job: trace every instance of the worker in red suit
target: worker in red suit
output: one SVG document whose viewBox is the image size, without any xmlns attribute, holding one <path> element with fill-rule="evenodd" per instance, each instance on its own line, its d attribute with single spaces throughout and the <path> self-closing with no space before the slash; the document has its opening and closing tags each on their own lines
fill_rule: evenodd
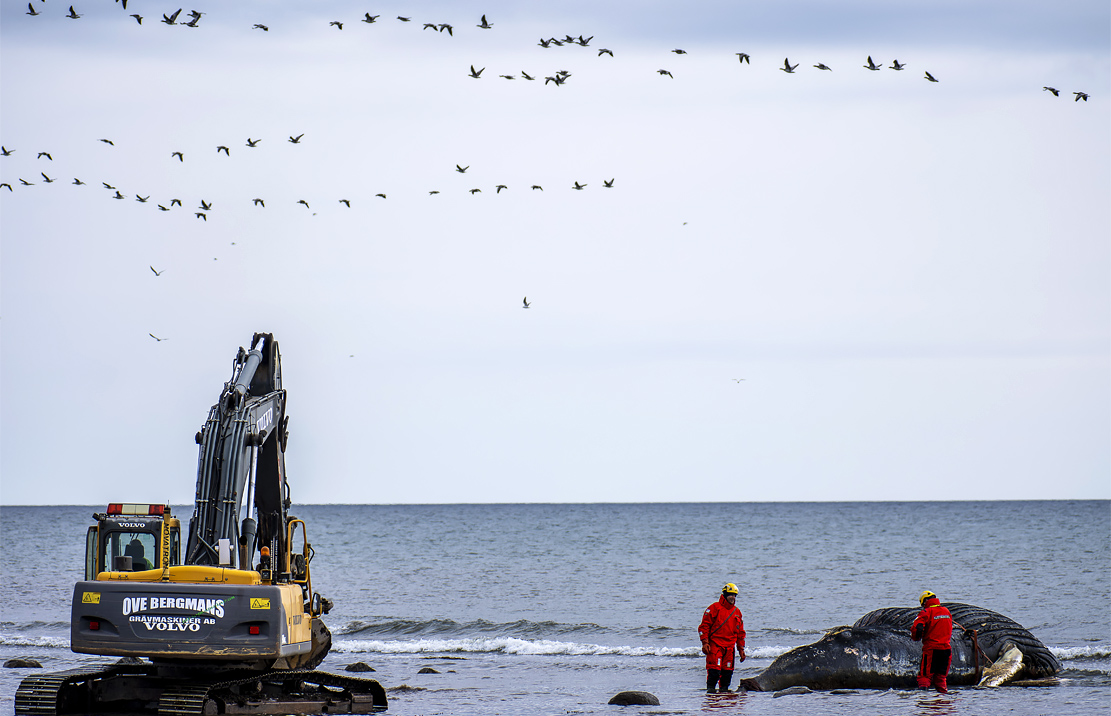
<svg viewBox="0 0 1111 716">
<path fill-rule="evenodd" d="M 734 668 L 734 655 L 739 654 L 739 662 L 745 661 L 745 633 L 742 614 L 735 604 L 739 589 L 734 583 L 727 583 L 723 588 L 721 596 L 718 601 L 710 605 L 705 611 L 698 630 L 703 652 L 706 656 L 707 680 L 707 691 L 712 693 L 716 690 L 728 691 Z"/>
<path fill-rule="evenodd" d="M 932 686 L 940 693 L 947 693 L 947 679 L 951 658 L 951 639 L 953 623 L 949 610 L 941 605 L 937 596 L 933 592 L 926 590 L 920 597 L 921 610 L 911 627 L 911 637 L 916 641 L 922 641 L 922 658 L 917 680 L 919 689 L 928 689 Z"/>
</svg>

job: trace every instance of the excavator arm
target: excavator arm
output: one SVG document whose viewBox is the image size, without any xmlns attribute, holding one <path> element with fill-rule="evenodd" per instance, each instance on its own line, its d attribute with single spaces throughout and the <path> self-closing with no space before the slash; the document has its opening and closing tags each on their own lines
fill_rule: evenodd
<svg viewBox="0 0 1111 716">
<path fill-rule="evenodd" d="M 237 566 L 241 569 L 251 569 L 255 547 L 267 546 L 275 561 L 273 568 L 278 574 L 289 571 L 285 561 L 288 550 L 286 525 L 290 503 L 285 475 L 284 454 L 286 439 L 285 391 L 281 387 L 280 355 L 272 334 L 255 333 L 249 352 L 241 348 L 235 360 L 232 378 L 226 383 L 216 404 L 212 406 L 205 424 L 196 437 L 200 447 L 194 513 L 186 546 L 185 565 Z M 250 509 L 242 515 L 244 503 L 258 515 L 257 526 Z M 226 548 L 224 555 L 219 551 L 222 540 Z"/>
</svg>

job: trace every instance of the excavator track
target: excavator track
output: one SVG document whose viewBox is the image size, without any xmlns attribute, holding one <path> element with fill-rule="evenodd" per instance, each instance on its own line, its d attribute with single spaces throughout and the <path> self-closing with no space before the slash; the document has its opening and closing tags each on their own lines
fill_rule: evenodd
<svg viewBox="0 0 1111 716">
<path fill-rule="evenodd" d="M 14 713 L 18 715 L 28 714 L 51 715 L 65 713 L 65 704 L 60 702 L 60 696 L 68 689 L 81 686 L 95 679 L 112 676 L 120 672 L 117 666 L 106 667 L 101 665 L 73 669 L 60 672 L 32 675 L 22 680 L 15 695 Z"/>
<path fill-rule="evenodd" d="M 116 667 L 89 667 L 29 677 L 22 682 L 16 694 L 15 713 L 20 716 L 61 716 L 65 714 L 156 714 L 160 716 L 212 716 L 218 714 L 368 714 L 387 710 L 386 690 L 375 680 L 310 670 L 274 671 L 225 680 L 159 675 L 157 667 L 140 665 Z M 103 694 L 132 694 L 147 693 L 141 701 L 135 699 L 123 701 L 104 700 Z"/>
</svg>

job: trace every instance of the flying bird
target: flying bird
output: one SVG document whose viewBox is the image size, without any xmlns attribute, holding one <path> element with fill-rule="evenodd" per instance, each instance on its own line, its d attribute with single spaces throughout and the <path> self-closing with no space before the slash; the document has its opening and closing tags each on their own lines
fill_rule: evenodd
<svg viewBox="0 0 1111 716">
<path fill-rule="evenodd" d="M 383 193 L 378 193 L 374 195 L 377 197 L 379 197 L 385 199 L 387 199 L 387 195 Z"/>
<path fill-rule="evenodd" d="M 199 15 L 193 17 L 190 21 L 182 23 L 181 24 L 188 27 L 197 28 L 200 17 Z"/>
<path fill-rule="evenodd" d="M 605 188 L 613 188 L 615 179 L 611 178 L 609 181 L 603 180 L 603 184 Z"/>
<path fill-rule="evenodd" d="M 440 29 L 436 23 L 423 23 L 423 27 L 422 30 L 432 29 L 437 31 Z"/>
<path fill-rule="evenodd" d="M 141 203 L 147 203 L 149 199 L 150 194 L 146 197 L 143 197 L 139 195 L 136 195 L 136 201 L 140 202 Z"/>
<path fill-rule="evenodd" d="M 254 198 L 253 202 L 255 206 L 261 206 L 265 208 L 264 200 L 260 198 Z"/>
<path fill-rule="evenodd" d="M 302 204 L 308 209 L 310 208 L 308 202 L 302 199 L 297 201 L 297 203 Z"/>
<path fill-rule="evenodd" d="M 35 184 L 27 181 L 21 178 L 19 178 L 20 183 L 25 186 L 31 186 Z"/>
<path fill-rule="evenodd" d="M 169 25 L 174 25 L 182 9 L 179 9 L 172 14 L 168 16 L 163 13 L 163 18 L 162 22 Z"/>
<path fill-rule="evenodd" d="M 784 67 L 780 68 L 779 69 L 788 73 L 793 73 L 798 66 L 798 62 L 794 65 L 790 65 L 788 58 L 785 58 Z"/>
<path fill-rule="evenodd" d="M 661 75 L 666 75 L 672 78 L 673 80 L 673 76 L 671 72 L 665 69 L 660 69 L 656 71 Z"/>
<path fill-rule="evenodd" d="M 0 146 L 0 156 L 10 156 L 16 150 L 9 150 L 5 148 L 7 147 Z"/>
<path fill-rule="evenodd" d="M 527 301 L 527 297 L 526 295 L 523 299 L 523 308 L 527 309 L 529 308 L 531 304 Z"/>
<path fill-rule="evenodd" d="M 111 190 L 115 190 L 117 188 L 105 182 L 102 182 L 104 188 Z"/>
<path fill-rule="evenodd" d="M 397 16 L 397 19 L 403 22 L 408 22 L 412 19 L 409 17 Z"/>
<path fill-rule="evenodd" d="M 869 55 L 867 58 L 867 64 L 862 66 L 863 67 L 870 70 L 875 71 L 881 70 L 883 65 L 877 66 Z"/>
<path fill-rule="evenodd" d="M 47 152 L 39 152 L 37 156 L 37 158 L 42 158 L 44 155 L 48 160 L 52 161 L 52 156 Z"/>
<path fill-rule="evenodd" d="M 104 138 L 98 140 L 109 145 L 114 146 L 114 142 L 108 139 L 102 139 Z"/>
<path fill-rule="evenodd" d="M 77 178 L 74 178 L 73 183 L 75 185 L 85 185 L 85 182 L 84 182 Z"/>
<path fill-rule="evenodd" d="M 69 8 L 69 13 L 65 16 L 71 19 L 79 19 L 82 15 L 77 14 L 74 9 L 72 5 Z"/>
<path fill-rule="evenodd" d="M 750 60 L 750 56 L 746 53 L 742 53 L 734 53 L 738 56 L 740 64 L 746 63 L 751 64 Z"/>
<path fill-rule="evenodd" d="M 1087 101 L 1089 97 L 1088 93 L 1082 92 L 1072 92 L 1075 96 L 1074 102 L 1082 100 Z"/>
<path fill-rule="evenodd" d="M 174 205 L 182 206 L 180 199 L 171 199 L 170 205 L 171 207 Z"/>
<path fill-rule="evenodd" d="M 219 145 L 217 148 L 218 153 L 222 151 L 223 152 L 228 156 L 230 157 L 230 151 L 228 147 L 223 145 Z"/>
<path fill-rule="evenodd" d="M 477 188 L 473 188 L 468 191 L 473 195 L 481 192 L 481 189 Z"/>
<path fill-rule="evenodd" d="M 670 52 L 672 52 L 679 55 L 688 53 L 685 50 L 681 49 L 674 49 Z"/>
<path fill-rule="evenodd" d="M 204 211 L 208 211 L 211 210 L 211 204 L 202 199 L 201 204 L 198 208 Z"/>
<path fill-rule="evenodd" d="M 587 185 L 588 184 L 580 184 L 579 182 L 575 181 L 573 186 L 572 188 L 576 190 L 580 190 L 584 189 Z"/>
<path fill-rule="evenodd" d="M 153 338 L 157 341 L 160 342 L 167 339 L 157 337 L 152 333 L 148 333 L 149 336 Z"/>
<path fill-rule="evenodd" d="M 332 21 L 328 24 L 331 26 L 336 26 L 340 30 L 344 29 L 343 28 L 343 23 L 339 21 Z"/>
<path fill-rule="evenodd" d="M 925 74 L 924 78 L 931 82 L 938 82 L 938 80 L 931 75 L 927 70 Z"/>
<path fill-rule="evenodd" d="M 502 74 L 504 75 L 499 75 L 499 76 L 508 80 L 513 80 L 517 78 L 513 75 L 508 75 Z"/>
<path fill-rule="evenodd" d="M 829 67 L 823 63 L 819 63 L 815 65 L 812 66 L 820 70 L 823 70 L 832 71 L 830 67 Z"/>
<path fill-rule="evenodd" d="M 246 146 L 251 147 L 256 147 L 258 143 L 262 140 L 261 139 L 253 140 L 249 138 L 248 137 Z"/>
<path fill-rule="evenodd" d="M 131 17 L 135 18 L 138 24 L 141 25 L 142 23 L 143 16 L 142 16 L 138 14 L 132 14 Z"/>
<path fill-rule="evenodd" d="M 609 56 L 613 57 L 613 53 L 610 49 L 604 48 L 599 48 L 598 51 L 598 55 L 599 57 L 603 55 L 604 54 L 608 54 Z"/>
<path fill-rule="evenodd" d="M 160 211 L 169 211 L 169 209 L 163 205 L 159 204 L 157 205 Z"/>
<path fill-rule="evenodd" d="M 364 19 L 360 21 L 370 24 L 375 22 L 380 15 L 373 15 L 373 16 L 366 12 Z"/>
<path fill-rule="evenodd" d="M 906 65 L 904 63 L 900 63 L 897 58 L 889 68 L 898 71 L 900 71 L 904 69 Z"/>
<path fill-rule="evenodd" d="M 1055 88 L 1047 86 L 1045 86 L 1044 88 L 1043 86 L 1043 91 L 1048 91 L 1052 93 L 1055 97 L 1059 96 L 1059 90 Z"/>
<path fill-rule="evenodd" d="M 6 183 L 0 183 L 0 188 L 4 187 L 8 188 L 10 192 L 13 191 L 12 186 L 8 183 L 4 182 Z"/>
<path fill-rule="evenodd" d="M 440 193 L 439 190 L 432 190 L 427 193 L 430 195 L 436 195 Z"/>
<path fill-rule="evenodd" d="M 305 135 L 304 134 L 304 133 L 297 135 L 296 137 L 290 136 L 288 141 L 295 144 L 300 142 L 301 138 Z"/>
<path fill-rule="evenodd" d="M 441 23 L 438 28 L 439 32 L 444 32 L 442 31 L 447 30 L 449 34 L 449 36 L 453 36 L 453 26 L 449 24 L 445 23 Z"/>
<path fill-rule="evenodd" d="M 176 151 L 171 154 L 171 158 L 176 156 L 179 160 L 181 162 L 183 162 L 183 156 L 182 152 L 178 151 Z"/>
<path fill-rule="evenodd" d="M 482 15 L 480 24 L 475 26 L 484 29 L 489 29 L 493 27 L 493 25 L 487 22 L 486 16 Z"/>
<path fill-rule="evenodd" d="M 533 190 L 539 190 L 543 191 L 543 187 L 539 185 L 532 185 L 531 188 Z"/>
<path fill-rule="evenodd" d="M 456 167 L 456 171 L 460 173 L 464 173 L 469 169 L 469 165 L 466 167 L 461 167 L 461 166 L 457 164 Z"/>
<path fill-rule="evenodd" d="M 499 192 L 503 189 L 507 189 L 507 186 L 503 184 L 498 184 L 500 185 L 496 185 L 496 193 L 501 193 Z"/>
<path fill-rule="evenodd" d="M 573 41 L 583 47 L 587 47 L 590 41 L 594 36 L 589 37 L 584 39 L 581 34 L 577 40 L 578 41 Z"/>
<path fill-rule="evenodd" d="M 28 12 L 24 14 L 34 16 L 41 14 L 41 13 L 35 10 L 32 3 L 28 3 Z"/>
<path fill-rule="evenodd" d="M 350 201 L 346 199 L 339 199 L 338 201 L 341 203 L 345 204 L 349 209 L 350 207 Z"/>
<path fill-rule="evenodd" d="M 521 71 L 521 74 L 523 78 L 530 81 L 535 80 L 535 77 L 529 75 L 523 71 Z"/>
<path fill-rule="evenodd" d="M 55 180 L 47 176 L 44 172 L 40 172 L 44 179 L 45 183 L 53 183 Z"/>
<path fill-rule="evenodd" d="M 252 28 L 253 29 L 260 29 L 264 31 L 268 31 L 269 30 L 268 26 L 267 26 L 263 24 L 254 24 Z"/>
<path fill-rule="evenodd" d="M 480 78 L 481 73 L 483 72 L 485 68 L 476 71 L 472 64 L 470 67 L 470 72 L 469 76 L 473 78 Z"/>
<path fill-rule="evenodd" d="M 157 276 L 160 276 L 164 271 L 165 270 L 161 271 L 156 270 L 153 266 L 150 266 L 151 271 Z"/>
<path fill-rule="evenodd" d="M 201 212 L 196 212 L 195 215 L 196 217 L 201 219 L 207 222 L 207 218 L 205 213 Z"/>
<path fill-rule="evenodd" d="M 124 195 L 116 189 L 116 193 L 113 198 L 117 200 L 121 200 L 127 197 Z"/>
</svg>

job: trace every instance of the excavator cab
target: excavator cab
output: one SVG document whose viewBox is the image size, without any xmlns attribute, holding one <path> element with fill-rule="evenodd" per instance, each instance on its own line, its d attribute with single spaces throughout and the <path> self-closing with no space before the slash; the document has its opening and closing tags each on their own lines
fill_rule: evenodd
<svg viewBox="0 0 1111 716">
<path fill-rule="evenodd" d="M 180 564 L 180 521 L 171 516 L 169 505 L 158 505 L 113 503 L 109 505 L 106 512 L 93 514 L 96 523 L 88 528 L 86 543 L 85 580 L 95 580 L 100 572 L 135 572 L 163 568 L 163 539 L 167 540 L 167 557 L 169 566 Z"/>
</svg>

